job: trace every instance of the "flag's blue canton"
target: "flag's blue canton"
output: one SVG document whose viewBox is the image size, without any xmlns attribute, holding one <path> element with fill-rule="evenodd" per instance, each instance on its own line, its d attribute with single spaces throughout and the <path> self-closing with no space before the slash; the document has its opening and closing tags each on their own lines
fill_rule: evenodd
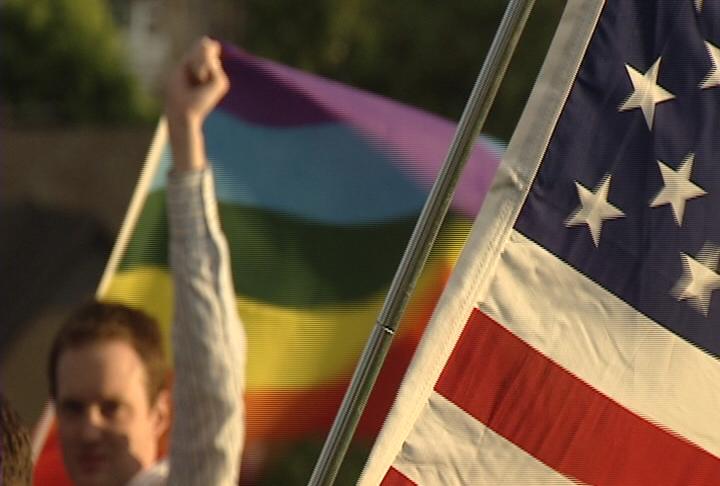
<svg viewBox="0 0 720 486">
<path fill-rule="evenodd" d="M 720 49 L 713 61 L 712 46 L 720 46 L 720 0 L 609 0 L 604 8 L 570 94 L 556 126 L 535 181 L 515 228 L 654 320 L 713 355 L 720 356 L 720 277 L 717 266 L 720 244 L 720 78 L 708 77 L 720 68 Z M 590 211 L 593 199 L 596 203 L 595 211 Z M 680 183 L 673 188 L 672 179 Z"/>
</svg>

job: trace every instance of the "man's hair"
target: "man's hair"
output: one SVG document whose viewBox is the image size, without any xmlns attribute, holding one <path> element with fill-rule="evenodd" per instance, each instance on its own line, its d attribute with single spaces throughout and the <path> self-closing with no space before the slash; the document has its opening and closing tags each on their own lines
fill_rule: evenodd
<svg viewBox="0 0 720 486">
<path fill-rule="evenodd" d="M 2 434 L 2 442 L 0 452 L 1 473 L 0 484 L 18 486 L 30 486 L 32 477 L 32 463 L 30 439 L 27 429 L 23 426 L 18 416 L 3 396 L 0 394 L 0 427 Z"/>
<path fill-rule="evenodd" d="M 157 321 L 142 311 L 115 303 L 91 302 L 81 307 L 67 319 L 53 341 L 48 364 L 48 375 L 51 398 L 56 399 L 58 390 L 57 377 L 57 366 L 62 353 L 68 349 L 76 349 L 91 344 L 119 340 L 128 343 L 136 352 L 143 362 L 146 371 L 148 396 L 151 404 L 157 399 L 159 392 L 167 386 L 167 363 L 162 338 Z"/>
</svg>

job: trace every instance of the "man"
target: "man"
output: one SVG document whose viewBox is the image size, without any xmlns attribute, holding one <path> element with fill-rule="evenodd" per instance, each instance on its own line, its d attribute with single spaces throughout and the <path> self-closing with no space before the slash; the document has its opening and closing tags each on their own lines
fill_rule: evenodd
<svg viewBox="0 0 720 486">
<path fill-rule="evenodd" d="M 124 484 L 138 471 L 152 466 L 157 459 L 159 439 L 169 428 L 169 399 L 166 381 L 166 367 L 160 332 L 155 322 L 145 314 L 117 304 L 92 303 L 79 309 L 64 325 L 54 340 L 49 362 L 50 392 L 56 404 L 56 411 L 66 466 L 70 475 L 78 485 L 93 484 Z"/>
<path fill-rule="evenodd" d="M 4 397 L 0 396 L 0 431 L 2 435 L 2 441 L 0 445 L 0 485 L 7 486 L 31 486 L 32 466 L 31 451 L 29 435 L 16 413 Z"/>
<path fill-rule="evenodd" d="M 172 340 L 174 349 L 173 419 L 168 461 L 157 463 L 158 441 L 167 431 L 169 412 L 167 389 L 163 381 L 162 354 L 156 327 L 144 314 L 119 305 L 91 304 L 69 320 L 54 342 L 49 368 L 52 396 L 56 404 L 60 439 L 67 468 L 77 486 L 169 484 L 176 485 L 232 485 L 237 481 L 243 434 L 243 408 L 241 402 L 244 379 L 245 342 L 242 327 L 236 314 L 227 246 L 219 224 L 211 172 L 206 162 L 202 123 L 229 87 L 220 63 L 220 44 L 205 37 L 197 43 L 169 79 L 166 111 L 174 164 L 168 179 L 168 214 L 170 226 L 170 260 L 175 290 Z"/>
</svg>

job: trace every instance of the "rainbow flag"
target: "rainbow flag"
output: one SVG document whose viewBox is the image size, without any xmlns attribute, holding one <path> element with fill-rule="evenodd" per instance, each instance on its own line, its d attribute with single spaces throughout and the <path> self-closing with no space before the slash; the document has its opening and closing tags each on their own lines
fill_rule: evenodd
<svg viewBox="0 0 720 486">
<path fill-rule="evenodd" d="M 324 440 L 420 212 L 454 134 L 454 123 L 396 102 L 244 53 L 226 45 L 222 58 L 233 88 L 205 123 L 207 154 L 214 168 L 222 224 L 230 244 L 238 311 L 244 321 L 248 338 L 247 403 L 247 435 L 242 482 L 261 483 L 265 468 L 291 451 L 295 443 Z M 168 265 L 165 184 L 172 157 L 161 124 L 99 294 L 104 299 L 126 302 L 150 312 L 169 331 L 172 294 Z M 375 437 L 390 406 L 404 371 L 453 265 L 496 169 L 501 149 L 497 143 L 480 138 L 459 185 L 452 208 L 416 290 L 355 438 L 368 443 Z M 52 432 L 38 464 L 38 474 L 52 470 L 53 477 L 60 477 L 57 448 Z M 61 484 L 38 475 L 39 484 Z M 312 471 L 312 457 L 303 484 Z"/>
</svg>

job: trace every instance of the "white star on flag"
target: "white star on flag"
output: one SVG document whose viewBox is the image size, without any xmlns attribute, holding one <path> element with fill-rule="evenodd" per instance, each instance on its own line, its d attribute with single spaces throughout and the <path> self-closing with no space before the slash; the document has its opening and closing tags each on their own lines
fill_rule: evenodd
<svg viewBox="0 0 720 486">
<path fill-rule="evenodd" d="M 643 74 L 628 64 L 625 65 L 627 71 L 634 88 L 633 92 L 624 103 L 620 106 L 619 111 L 625 111 L 640 108 L 642 111 L 650 130 L 652 130 L 655 108 L 656 104 L 675 98 L 674 95 L 656 83 L 657 81 L 661 57 L 659 57 L 648 71 Z"/>
<path fill-rule="evenodd" d="M 700 86 L 703 89 L 714 87 L 720 85 L 720 49 L 711 43 L 706 41 L 705 45 L 711 60 L 713 67 L 705 79 Z"/>
<path fill-rule="evenodd" d="M 604 220 L 623 217 L 626 215 L 616 207 L 607 201 L 608 194 L 611 180 L 611 176 L 607 175 L 596 188 L 592 192 L 576 181 L 575 183 L 580 201 L 580 205 L 566 221 L 565 223 L 567 227 L 583 224 L 587 225 L 589 229 L 594 243 L 596 247 L 598 246 L 602 228 L 602 224 Z"/>
<path fill-rule="evenodd" d="M 660 161 L 657 162 L 664 182 L 664 186 L 655 197 L 650 204 L 651 207 L 657 207 L 666 204 L 670 204 L 677 224 L 681 227 L 684 214 L 685 207 L 687 200 L 707 194 L 706 191 L 691 181 L 690 178 L 694 162 L 694 154 L 690 153 L 683 161 L 677 171 Z"/>
<path fill-rule="evenodd" d="M 691 305 L 704 315 L 708 316 L 712 292 L 720 287 L 720 276 L 717 272 L 718 264 L 720 257 L 720 247 L 705 242 L 696 259 L 685 253 L 681 253 L 684 269 L 683 275 L 678 282 L 672 292 L 678 300 L 688 300 Z"/>
</svg>

